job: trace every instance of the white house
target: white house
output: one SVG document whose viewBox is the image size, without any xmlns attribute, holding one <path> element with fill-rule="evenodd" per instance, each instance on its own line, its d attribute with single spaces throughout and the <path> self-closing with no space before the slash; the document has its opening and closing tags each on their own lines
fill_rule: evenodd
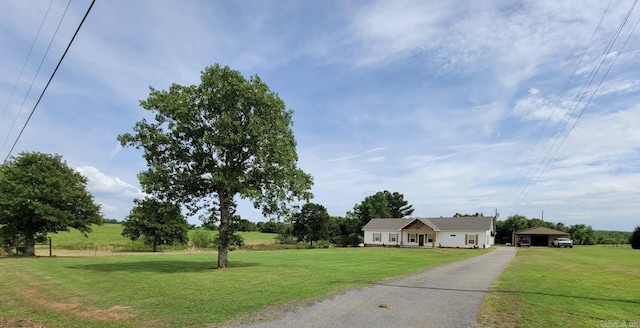
<svg viewBox="0 0 640 328">
<path fill-rule="evenodd" d="M 388 246 L 411 247 L 433 247 L 487 248 L 495 244 L 494 217 L 455 217 L 453 218 L 407 218 L 385 219 L 371 219 L 363 228 L 365 246 Z"/>
</svg>

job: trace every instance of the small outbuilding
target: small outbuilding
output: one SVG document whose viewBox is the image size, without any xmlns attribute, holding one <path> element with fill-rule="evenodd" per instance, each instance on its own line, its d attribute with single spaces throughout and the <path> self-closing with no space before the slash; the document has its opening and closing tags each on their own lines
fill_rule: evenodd
<svg viewBox="0 0 640 328">
<path fill-rule="evenodd" d="M 531 246 L 551 246 L 554 239 L 559 238 L 568 238 L 569 233 L 562 231 L 544 227 L 535 227 L 514 232 L 512 238 L 512 245 L 517 245 L 520 240 L 528 240 Z"/>
</svg>

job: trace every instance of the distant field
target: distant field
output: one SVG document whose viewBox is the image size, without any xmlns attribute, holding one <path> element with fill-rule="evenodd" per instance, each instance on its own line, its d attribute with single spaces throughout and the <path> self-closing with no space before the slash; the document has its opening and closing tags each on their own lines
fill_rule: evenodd
<svg viewBox="0 0 640 328">
<path fill-rule="evenodd" d="M 48 257 L 28 258 L 0 257 L 0 327 L 24 326 L 35 327 L 43 324 L 48 327 L 199 327 L 212 323 L 220 323 L 257 311 L 280 306 L 295 306 L 338 291 L 376 282 L 388 277 L 417 272 L 438 264 L 484 254 L 488 250 L 448 249 L 350 248 L 269 251 L 233 251 L 229 256 L 231 269 L 215 270 L 216 256 L 211 253 L 178 254 L 174 253 L 75 257 Z"/>
<path fill-rule="evenodd" d="M 55 234 L 49 234 L 52 240 L 53 249 L 78 250 L 121 251 L 141 251 L 150 250 L 150 247 L 144 245 L 140 242 L 134 242 L 126 238 L 121 235 L 123 228 L 121 224 L 105 224 L 101 226 L 92 226 L 92 231 L 86 238 L 78 231 L 74 229 L 68 232 L 62 232 Z M 255 232 L 240 232 L 239 234 L 244 237 L 245 245 L 271 244 L 275 243 L 276 234 Z M 185 246 L 170 246 L 161 247 L 161 249 L 176 250 L 185 249 L 189 247 Z M 48 254 L 48 246 L 40 245 L 38 254 L 43 255 Z M 210 234 L 215 235 L 213 231 Z M 193 233 L 193 230 L 188 233 Z"/>
<path fill-rule="evenodd" d="M 494 291 L 485 297 L 479 317 L 481 326 L 502 328 L 515 327 L 640 327 L 640 251 L 625 247 L 579 246 L 570 249 L 541 248 L 519 249 L 516 258 L 494 284 Z"/>
</svg>

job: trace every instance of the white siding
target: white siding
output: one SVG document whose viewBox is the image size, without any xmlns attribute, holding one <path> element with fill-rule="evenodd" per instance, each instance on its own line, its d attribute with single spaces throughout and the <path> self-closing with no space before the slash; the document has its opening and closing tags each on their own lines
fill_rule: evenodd
<svg viewBox="0 0 640 328">
<path fill-rule="evenodd" d="M 364 232 L 364 244 L 367 245 L 400 245 L 401 235 L 400 231 L 376 230 L 368 230 Z M 378 234 L 377 233 L 381 234 L 380 241 L 374 241 L 374 234 Z M 398 234 L 395 242 L 390 240 L 390 234 Z"/>
<path fill-rule="evenodd" d="M 431 234 L 433 239 L 433 234 L 429 232 L 403 232 L 402 234 L 403 246 L 415 247 L 419 247 L 420 235 L 424 235 L 424 240 L 423 247 L 432 247 L 432 243 L 430 241 L 429 243 L 428 235 Z M 414 242 L 411 242 L 411 237 L 410 237 L 412 234 L 415 235 Z"/>
<path fill-rule="evenodd" d="M 485 248 L 490 247 L 493 243 L 492 239 L 494 238 L 490 236 L 490 231 L 441 231 L 437 232 L 436 247 L 450 247 L 471 248 L 475 246 L 481 248 Z M 477 243 L 471 244 L 466 244 L 465 236 L 469 235 L 478 236 L 478 240 Z"/>
</svg>

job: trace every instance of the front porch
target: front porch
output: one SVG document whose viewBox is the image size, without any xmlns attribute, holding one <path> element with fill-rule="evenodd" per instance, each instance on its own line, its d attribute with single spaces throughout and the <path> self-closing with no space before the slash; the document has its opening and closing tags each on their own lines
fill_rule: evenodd
<svg viewBox="0 0 640 328">
<path fill-rule="evenodd" d="M 401 234 L 400 247 L 428 247 L 435 248 L 436 240 L 436 233 L 432 228 L 420 221 L 416 219 L 413 223 L 401 230 Z"/>
</svg>

